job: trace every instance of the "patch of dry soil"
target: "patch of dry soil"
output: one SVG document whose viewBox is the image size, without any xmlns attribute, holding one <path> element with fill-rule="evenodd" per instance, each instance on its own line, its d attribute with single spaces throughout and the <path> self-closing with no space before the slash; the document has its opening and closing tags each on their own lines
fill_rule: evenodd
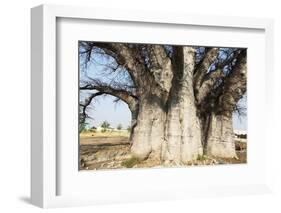
<svg viewBox="0 0 281 213">
<path fill-rule="evenodd" d="M 117 136 L 112 137 L 86 137 L 80 139 L 80 170 L 89 170 L 112 169 L 117 169 L 126 168 L 126 162 L 130 161 L 133 158 L 130 154 L 130 145 L 127 137 Z M 242 143 L 237 141 L 236 148 L 238 159 L 233 159 L 211 158 L 204 156 L 201 158 L 191 162 L 188 165 L 192 166 L 201 165 L 233 164 L 237 164 L 246 163 L 247 157 L 246 153 L 247 148 L 246 143 Z M 150 160 L 152 159 L 148 159 L 141 162 L 137 162 L 131 167 L 136 168 L 167 167 L 176 166 L 187 166 L 185 165 L 162 165 L 160 161 Z"/>
</svg>

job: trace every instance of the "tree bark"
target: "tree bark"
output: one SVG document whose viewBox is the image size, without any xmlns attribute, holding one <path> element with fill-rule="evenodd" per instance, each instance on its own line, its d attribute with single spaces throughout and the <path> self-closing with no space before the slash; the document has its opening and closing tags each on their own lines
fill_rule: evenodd
<svg viewBox="0 0 281 213">
<path fill-rule="evenodd" d="M 164 106 L 161 107 L 161 103 L 157 102 L 153 97 L 147 97 L 142 101 L 140 103 L 136 126 L 134 128 L 133 133 L 131 139 L 132 146 L 131 148 L 131 152 L 133 156 L 138 158 L 141 160 L 147 159 L 148 157 L 160 160 L 161 147 L 163 143 L 164 137 L 164 130 L 166 115 L 164 110 Z"/>
<path fill-rule="evenodd" d="M 218 157 L 227 158 L 237 158 L 235 147 L 233 130 L 232 119 L 232 114 L 238 101 L 242 97 L 246 90 L 246 86 L 247 80 L 246 81 L 247 69 L 247 62 L 246 51 L 242 51 L 237 58 L 236 64 L 232 71 L 225 79 L 224 84 L 219 87 L 218 90 L 221 93 L 215 101 L 217 103 L 212 107 L 210 104 L 208 107 L 211 111 L 209 119 L 207 135 L 206 136 L 206 154 Z M 209 103 L 213 103 L 210 100 Z"/>
<path fill-rule="evenodd" d="M 165 94 L 171 75 L 167 76 L 165 84 L 165 89 L 161 90 L 163 94 L 154 91 L 158 91 L 153 87 L 154 94 L 149 93 L 149 94 L 140 99 L 140 105 L 137 122 L 132 139 L 132 145 L 131 149 L 133 156 L 134 156 L 140 159 L 152 158 L 175 164 L 186 163 L 197 158 L 198 156 L 203 154 L 203 150 L 201 142 L 201 131 L 200 122 L 196 112 L 195 99 L 193 91 L 193 74 L 195 63 L 194 49 L 191 47 L 177 48 L 177 62 L 181 61 L 181 63 L 177 63 L 173 65 L 173 79 L 171 83 L 171 89 L 167 102 Z M 167 67 L 165 72 L 170 72 Z"/>
<path fill-rule="evenodd" d="M 217 115 L 214 113 L 212 113 L 209 119 L 208 128 L 206 137 L 206 141 L 205 152 L 208 156 L 212 156 L 224 158 L 237 158 L 236 152 L 235 149 L 234 136 L 232 122 L 232 117 L 231 112 L 228 116 L 223 114 Z"/>
<path fill-rule="evenodd" d="M 191 47 L 185 47 L 178 50 L 176 54 L 177 59 L 182 61 L 182 63 L 174 65 L 174 74 L 168 107 L 166 128 L 165 135 L 165 142 L 162 148 L 162 157 L 165 162 L 170 163 L 186 163 L 192 160 L 197 159 L 198 155 L 203 155 L 202 150 L 200 126 L 199 119 L 196 112 L 195 100 L 193 90 L 193 74 L 195 62 L 194 49 Z"/>
</svg>

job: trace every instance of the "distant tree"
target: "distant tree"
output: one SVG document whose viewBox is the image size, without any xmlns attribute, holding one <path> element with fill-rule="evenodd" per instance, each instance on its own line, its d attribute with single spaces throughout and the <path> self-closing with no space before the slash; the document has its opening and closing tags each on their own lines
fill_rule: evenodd
<svg viewBox="0 0 281 213">
<path fill-rule="evenodd" d="M 122 124 L 118 124 L 117 127 L 118 130 L 121 130 L 122 128 Z"/>
<path fill-rule="evenodd" d="M 95 133 L 97 128 L 94 126 L 90 128 L 89 131 L 93 133 Z"/>
<path fill-rule="evenodd" d="M 131 127 L 130 124 L 127 128 L 127 131 L 130 132 L 131 131 Z"/>
<path fill-rule="evenodd" d="M 103 127 L 102 132 L 104 132 L 110 127 L 110 123 L 107 121 L 103 121 L 103 123 L 101 125 L 102 129 Z"/>
</svg>

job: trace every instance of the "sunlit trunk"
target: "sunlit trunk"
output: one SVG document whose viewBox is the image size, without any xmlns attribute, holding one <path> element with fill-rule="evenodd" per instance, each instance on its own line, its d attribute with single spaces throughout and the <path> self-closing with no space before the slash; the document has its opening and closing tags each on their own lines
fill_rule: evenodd
<svg viewBox="0 0 281 213">
<path fill-rule="evenodd" d="M 192 97 L 188 95 L 183 92 L 182 95 L 185 94 L 183 99 L 181 95 L 180 101 L 176 103 L 172 103 L 167 118 L 165 137 L 165 142 L 163 148 L 163 160 L 170 163 L 186 163 L 197 158 L 204 153 L 203 152 L 201 141 L 201 130 L 199 120 L 196 114 L 196 110 Z"/>
<path fill-rule="evenodd" d="M 207 134 L 206 137 L 206 154 L 212 156 L 226 158 L 236 158 L 235 144 L 234 140 L 234 136 L 232 122 L 232 116 L 230 115 L 217 115 L 213 112 L 210 117 Z"/>
<path fill-rule="evenodd" d="M 132 143 L 131 151 L 133 156 L 143 160 L 149 157 L 157 159 L 160 159 L 161 145 L 163 144 L 164 134 L 165 116 L 164 107 L 159 106 L 159 104 L 151 97 L 146 99 L 140 104 L 137 122 L 137 124 L 134 129 L 131 139 Z"/>
<path fill-rule="evenodd" d="M 194 49 L 190 47 L 184 47 L 179 56 L 183 57 L 183 66 L 176 66 L 175 69 L 179 69 L 176 76 L 174 76 L 168 107 L 166 128 L 165 135 L 165 143 L 163 147 L 163 160 L 167 162 L 178 163 L 185 163 L 198 158 L 198 156 L 203 154 L 201 139 L 201 127 L 196 112 L 195 100 L 193 90 L 194 55 Z"/>
<path fill-rule="evenodd" d="M 204 154 L 210 156 L 226 158 L 234 158 L 236 156 L 231 113 L 226 114 L 220 113 L 221 114 L 210 113 L 203 118 L 199 118 L 200 110 L 197 105 L 194 93 L 194 80 L 195 58 L 194 48 L 190 47 L 184 47 L 175 49 L 175 59 L 177 63 L 173 63 L 172 67 L 165 68 L 161 73 L 165 73 L 172 69 L 173 71 L 173 78 L 161 76 L 161 81 L 157 82 L 162 85 L 163 91 L 167 91 L 167 88 L 170 88 L 167 98 L 163 99 L 164 96 L 158 91 L 156 95 L 149 92 L 144 96 L 139 99 L 139 107 L 137 121 L 131 139 L 132 145 L 131 149 L 132 155 L 142 160 L 148 158 L 160 160 L 167 164 L 185 164 L 196 159 Z M 151 85 L 150 85 L 151 92 L 153 90 Z"/>
</svg>

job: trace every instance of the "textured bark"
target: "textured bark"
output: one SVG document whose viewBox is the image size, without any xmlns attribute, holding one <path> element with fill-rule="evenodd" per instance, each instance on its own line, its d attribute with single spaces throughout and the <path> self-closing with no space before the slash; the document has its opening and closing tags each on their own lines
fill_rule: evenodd
<svg viewBox="0 0 281 213">
<path fill-rule="evenodd" d="M 221 69 L 217 69 L 217 70 L 212 72 L 208 74 L 207 75 L 196 95 L 196 99 L 198 104 L 201 104 L 208 96 L 209 95 L 218 79 L 224 76 L 222 71 Z"/>
<path fill-rule="evenodd" d="M 165 142 L 162 148 L 162 159 L 167 162 L 180 163 L 180 162 L 185 163 L 197 158 L 199 154 L 202 155 L 202 150 L 200 126 L 199 120 L 196 114 L 196 109 L 194 100 L 193 85 L 193 74 L 195 62 L 194 53 L 194 49 L 190 47 L 185 47 L 180 49 L 175 53 L 178 60 L 177 61 L 181 60 L 184 63 L 174 64 L 174 75 L 168 108 L 165 136 Z"/>
<path fill-rule="evenodd" d="M 163 144 L 164 134 L 165 116 L 166 116 L 163 108 L 158 105 L 160 104 L 156 102 L 151 98 L 147 98 L 140 104 L 139 109 L 138 117 L 136 126 L 134 127 L 133 134 L 131 138 L 132 147 L 131 148 L 132 155 L 142 160 L 149 157 L 157 159 L 161 159 L 160 158 L 161 145 Z"/>
<path fill-rule="evenodd" d="M 151 63 L 150 68 L 150 72 L 153 74 L 154 80 L 159 87 L 160 87 L 163 92 L 167 92 L 165 93 L 168 94 L 170 90 L 172 85 L 171 86 L 173 76 L 172 67 L 170 58 L 168 58 L 163 46 L 159 45 L 151 45 L 149 49 L 150 63 Z"/>
<path fill-rule="evenodd" d="M 194 90 L 197 95 L 198 90 L 199 91 L 203 81 L 204 77 L 208 70 L 210 66 L 213 62 L 217 56 L 219 49 L 217 48 L 208 48 L 204 58 L 203 59 L 199 64 L 196 69 L 195 71 L 194 80 Z"/>
<path fill-rule="evenodd" d="M 239 55 L 235 66 L 230 74 L 225 78 L 224 83 L 217 89 L 218 97 L 215 96 L 208 99 L 208 102 L 200 106 L 205 106 L 206 111 L 204 111 L 203 136 L 204 141 L 203 141 L 206 154 L 218 157 L 229 158 L 236 158 L 233 129 L 232 122 L 232 114 L 238 101 L 243 95 L 245 93 L 246 89 L 247 62 L 246 51 L 242 51 Z M 219 75 L 219 70 L 217 75 L 214 71 L 214 76 L 205 81 L 205 86 L 203 91 L 211 88 L 213 83 L 213 79 Z M 204 95 L 204 92 L 200 93 Z"/>
<path fill-rule="evenodd" d="M 162 91 L 164 95 L 168 84 L 171 89 L 166 105 L 165 96 L 158 93 L 156 93 L 152 96 L 146 96 L 139 102 L 141 103 L 138 116 L 137 124 L 134 130 L 134 134 L 132 138 L 132 146 L 131 150 L 133 155 L 141 159 L 152 158 L 161 159 L 167 163 L 185 163 L 192 160 L 197 159 L 198 156 L 203 154 L 203 151 L 201 141 L 201 129 L 199 119 L 196 112 L 195 100 L 193 90 L 193 74 L 195 62 L 194 61 L 194 49 L 190 47 L 180 48 L 177 51 L 177 61 L 181 60 L 182 63 L 174 64 L 172 68 L 163 67 L 167 70 L 162 71 L 162 73 L 166 73 L 173 69 L 173 79 L 170 83 L 170 75 L 166 75 L 166 79 L 162 77 L 167 82 L 162 82 L 161 87 L 164 88 Z M 153 91 L 157 91 L 155 88 Z"/>
<path fill-rule="evenodd" d="M 207 137 L 206 135 L 207 139 L 206 149 L 205 151 L 207 155 L 212 156 L 226 158 L 236 158 L 235 145 L 234 140 L 234 136 L 232 124 L 232 118 L 230 114 L 229 116 L 223 115 L 217 115 L 213 113 L 212 113 L 210 117 L 208 128 Z"/>
</svg>

